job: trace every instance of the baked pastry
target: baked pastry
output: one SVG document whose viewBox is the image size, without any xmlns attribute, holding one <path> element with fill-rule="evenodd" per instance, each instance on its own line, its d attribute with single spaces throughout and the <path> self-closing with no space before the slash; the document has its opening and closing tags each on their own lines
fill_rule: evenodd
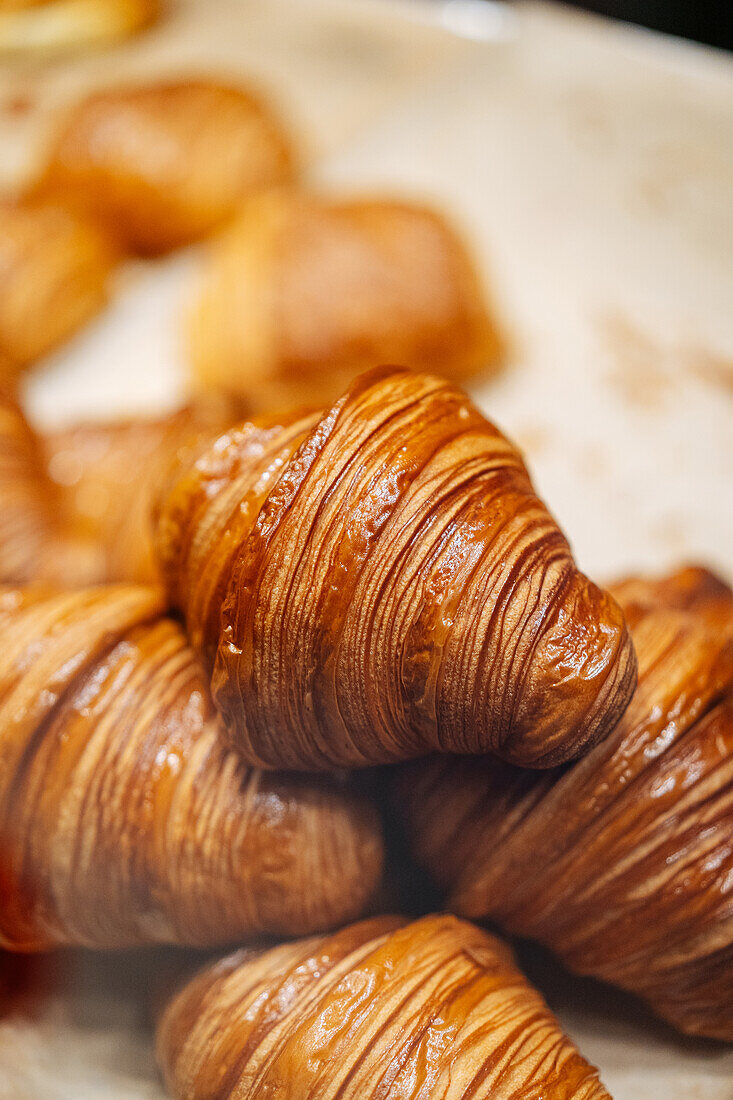
<svg viewBox="0 0 733 1100">
<path fill-rule="evenodd" d="M 58 203 L 27 201 L 0 201 L 0 354 L 19 371 L 64 342 L 104 306 L 107 300 L 108 279 L 116 259 L 115 253 L 105 235 L 83 216 Z"/>
<path fill-rule="evenodd" d="M 509 932 L 546 943 L 574 971 L 608 981 L 642 996 L 660 1016 L 687 1033 L 733 1040 L 733 594 L 728 586 L 705 570 L 689 568 L 657 581 L 636 579 L 612 588 L 626 612 L 639 658 L 639 684 L 633 700 L 615 730 L 580 763 L 541 775 L 523 772 L 487 758 L 468 761 L 436 757 L 404 769 L 399 797 L 415 853 L 445 888 L 449 908 L 468 917 L 495 920 Z"/>
<path fill-rule="evenodd" d="M 198 440 L 218 433 L 236 419 L 234 411 L 227 403 L 199 401 L 167 416 L 131 418 L 117 421 L 81 423 L 46 435 L 41 442 L 50 479 L 57 485 L 68 525 L 77 535 L 99 549 L 98 579 L 111 581 L 128 580 L 149 584 L 159 578 L 153 550 L 152 506 L 170 467 L 182 453 L 194 457 Z"/>
<path fill-rule="evenodd" d="M 634 652 L 619 606 L 576 569 L 567 542 L 536 495 L 518 450 L 459 391 L 441 378 L 387 367 L 364 374 L 329 410 L 229 431 L 183 473 L 160 505 L 158 552 L 172 603 L 184 613 L 190 639 L 213 677 L 213 691 L 231 740 L 249 763 L 310 770 L 384 763 L 437 752 L 490 752 L 527 767 L 548 767 L 584 753 L 614 727 L 634 690 L 636 671 Z"/>
<path fill-rule="evenodd" d="M 17 387 L 17 377 L 20 372 L 17 364 L 13 363 L 3 352 L 0 352 L 0 394 L 15 394 Z"/>
<path fill-rule="evenodd" d="M 0 582 L 23 583 L 41 570 L 40 560 L 54 533 L 52 523 L 53 509 L 48 507 L 48 501 L 44 490 L 51 492 L 51 487 L 45 485 L 42 459 L 33 433 L 14 398 L 0 388 Z"/>
<path fill-rule="evenodd" d="M 115 88 L 93 93 L 71 110 L 50 148 L 47 163 L 36 188 L 40 193 L 64 197 L 96 216 L 127 249 L 145 255 L 162 253 L 211 233 L 232 216 L 244 197 L 257 188 L 289 181 L 294 174 L 294 161 L 289 139 L 267 105 L 247 90 L 202 79 L 156 83 L 141 87 Z"/>
<path fill-rule="evenodd" d="M 65 943 L 108 948 L 155 942 L 206 945 L 238 941 L 265 932 L 286 937 L 337 925 L 362 913 L 379 879 L 382 856 L 381 832 L 374 809 L 346 782 L 334 778 L 260 775 L 221 746 L 205 680 L 178 624 L 164 616 L 159 591 L 135 586 L 102 586 L 70 593 L 31 588 L 0 591 L 0 851 L 3 857 L 3 903 L 0 909 L 0 945 L 27 952 Z"/>
<path fill-rule="evenodd" d="M 3 0 L 0 4 L 0 54 L 9 53 L 27 57 L 65 51 L 102 47 L 136 33 L 153 21 L 160 9 L 159 0 Z"/>
<path fill-rule="evenodd" d="M 158 1055 L 170 1092 L 178 1100 L 250 1100 L 279 1096 L 291 1100 L 434 1100 L 531 1100 L 598 1100 L 609 1097 L 593 1069 L 576 1051 L 538 994 L 517 970 L 507 947 L 494 937 L 451 916 L 431 916 L 412 923 L 391 916 L 367 920 L 328 936 L 282 945 L 262 954 L 243 950 L 208 968 L 179 993 L 163 1015 L 158 1034 Z"/>
<path fill-rule="evenodd" d="M 0 583 L 20 584 L 36 581 L 47 581 L 74 587 L 109 581 L 132 580 L 145 584 L 159 579 L 153 552 L 152 505 L 171 465 L 185 455 L 193 461 L 198 443 L 220 432 L 236 414 L 230 404 L 217 401 L 196 403 L 164 417 L 80 424 L 39 437 L 29 425 L 13 393 L 0 382 Z"/>
<path fill-rule="evenodd" d="M 52 581 L 64 585 L 74 585 L 98 579 L 103 567 L 99 546 L 64 521 L 61 496 L 46 472 L 40 443 L 24 416 L 14 396 L 0 386 L 0 583 L 22 584 L 34 580 Z"/>
<path fill-rule="evenodd" d="M 246 395 L 260 411 L 271 412 L 303 403 L 332 402 L 357 372 L 382 363 L 397 363 L 460 380 L 497 367 L 502 345 L 473 261 L 453 227 L 437 212 L 419 205 L 385 200 L 337 201 L 281 190 L 254 197 L 244 205 L 236 222 L 212 246 L 189 324 L 189 343 L 195 381 L 202 387 Z"/>
</svg>

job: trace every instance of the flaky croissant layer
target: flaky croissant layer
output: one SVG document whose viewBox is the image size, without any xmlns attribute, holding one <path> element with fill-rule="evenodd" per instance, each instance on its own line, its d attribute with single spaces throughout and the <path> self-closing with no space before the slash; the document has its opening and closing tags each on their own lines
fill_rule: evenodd
<svg viewBox="0 0 733 1100">
<path fill-rule="evenodd" d="M 0 589 L 0 944 L 16 950 L 34 950 L 60 944 L 112 947 L 158 942 L 200 945 L 226 943 L 263 933 L 295 935 L 330 927 L 361 914 L 379 879 L 382 859 L 381 834 L 375 811 L 345 782 L 252 772 L 222 746 L 206 682 L 178 624 L 163 615 L 159 592 L 134 586 L 103 586 L 69 593 L 35 589 Z"/>
<path fill-rule="evenodd" d="M 608 1097 L 595 1072 L 574 1049 L 540 997 L 517 970 L 505 945 L 477 928 L 449 916 L 430 916 L 410 924 L 399 918 L 382 917 L 351 926 L 331 936 L 284 945 L 262 954 L 242 951 L 207 969 L 179 994 L 164 1014 L 158 1034 L 158 1056 L 171 1092 L 179 1100 L 250 1100 L 281 1097 L 291 1100 L 472 1100 L 600 1100 Z"/>
<path fill-rule="evenodd" d="M 496 920 L 511 933 L 539 940 L 555 950 L 573 970 L 607 980 L 642 996 L 657 1012 L 683 1031 L 733 1041 L 733 593 L 723 582 L 701 569 L 685 569 L 660 581 L 631 580 L 614 588 L 630 623 L 640 663 L 639 685 L 633 700 L 616 729 L 580 763 L 538 776 L 485 759 L 466 761 L 436 758 L 407 767 L 400 783 L 400 800 L 417 857 L 446 888 L 451 909 L 466 916 Z"/>
<path fill-rule="evenodd" d="M 436 377 L 385 367 L 361 376 L 331 409 L 265 426 L 249 424 L 220 438 L 181 478 L 161 504 L 158 553 L 173 601 L 185 614 L 190 638 L 212 672 L 215 699 L 237 748 L 251 764 L 312 769 L 391 762 L 435 751 L 462 753 L 489 751 L 526 766 L 546 767 L 584 752 L 614 726 L 633 692 L 636 670 L 634 652 L 618 605 L 577 570 L 565 539 L 536 495 L 518 451 L 456 388 Z"/>
</svg>

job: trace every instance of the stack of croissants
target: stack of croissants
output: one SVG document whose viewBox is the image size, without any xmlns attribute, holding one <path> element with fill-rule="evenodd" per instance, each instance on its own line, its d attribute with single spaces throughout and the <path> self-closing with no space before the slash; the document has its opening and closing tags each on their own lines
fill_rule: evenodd
<svg viewBox="0 0 733 1100">
<path fill-rule="evenodd" d="M 170 1094 L 184 1100 L 593 1100 L 609 1095 L 494 931 L 543 943 L 570 968 L 636 994 L 682 1033 L 733 1041 L 733 591 L 700 566 L 600 588 L 577 569 L 565 537 L 536 493 L 520 453 L 455 384 L 497 364 L 502 342 L 467 247 L 440 214 L 405 201 L 329 198 L 300 189 L 293 144 L 271 109 L 247 91 L 199 79 L 94 93 L 67 114 L 29 191 L 0 210 L 0 946 L 17 953 L 72 945 L 103 950 L 150 944 L 240 948 L 189 980 L 161 1014 L 158 1058 Z M 102 307 L 112 269 L 126 255 L 155 256 L 208 237 L 200 294 L 187 323 L 194 382 L 190 404 L 173 415 L 36 432 L 21 409 L 24 371 Z M 433 881 L 439 911 L 425 916 L 405 889 L 408 859 Z"/>
</svg>

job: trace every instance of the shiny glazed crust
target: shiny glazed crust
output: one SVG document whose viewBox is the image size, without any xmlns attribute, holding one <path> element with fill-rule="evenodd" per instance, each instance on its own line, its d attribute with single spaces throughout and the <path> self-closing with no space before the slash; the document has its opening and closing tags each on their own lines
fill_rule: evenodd
<svg viewBox="0 0 733 1100">
<path fill-rule="evenodd" d="M 512 933 L 540 940 L 558 953 L 571 969 L 617 984 L 642 996 L 659 1014 L 684 1031 L 733 1041 L 733 592 L 705 569 L 687 568 L 658 581 L 632 579 L 613 589 L 626 612 L 639 658 L 639 684 L 633 700 L 615 730 L 582 761 L 539 777 L 486 759 L 467 762 L 435 758 L 406 768 L 401 778 L 399 804 L 404 808 L 414 851 L 446 889 L 451 910 L 475 918 L 492 918 Z"/>
<path fill-rule="evenodd" d="M 399 918 L 379 917 L 344 929 L 332 936 L 284 945 L 260 955 L 242 951 L 205 970 L 170 1004 L 159 1027 L 158 1054 L 171 1094 L 179 1100 L 390 1100 L 597 1100 L 608 1097 L 593 1068 L 577 1053 L 542 1000 L 516 968 L 506 945 L 473 926 L 449 916 L 431 916 L 409 924 Z"/>
<path fill-rule="evenodd" d="M 258 774 L 222 747 L 205 680 L 179 626 L 164 615 L 157 590 L 131 586 L 104 586 L 71 593 L 32 588 L 0 591 L 0 945 L 31 951 L 65 943 L 101 948 L 158 942 L 199 945 L 228 943 L 265 932 L 285 937 L 332 927 L 360 915 L 379 881 L 382 857 L 381 834 L 375 811 L 344 781 Z"/>
<path fill-rule="evenodd" d="M 330 410 L 265 426 L 249 424 L 222 437 L 188 469 L 162 503 L 158 529 L 159 556 L 172 600 L 185 614 L 189 636 L 213 675 L 213 692 L 233 743 L 252 765 L 309 769 L 386 763 L 439 751 L 458 753 L 489 751 L 525 766 L 546 767 L 583 753 L 612 729 L 632 694 L 636 670 L 634 653 L 619 606 L 575 568 L 567 542 L 536 495 L 517 449 L 483 417 L 462 392 L 436 377 L 386 367 L 362 376 Z"/>
</svg>

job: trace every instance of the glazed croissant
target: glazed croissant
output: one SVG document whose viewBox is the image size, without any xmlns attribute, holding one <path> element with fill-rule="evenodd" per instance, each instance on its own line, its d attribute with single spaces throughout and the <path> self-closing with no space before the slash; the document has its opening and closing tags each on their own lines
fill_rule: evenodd
<svg viewBox="0 0 733 1100">
<path fill-rule="evenodd" d="M 157 942 L 202 945 L 239 941 L 265 931 L 285 937 L 334 926 L 361 914 L 381 875 L 382 842 L 375 811 L 347 783 L 331 778 L 264 775 L 249 769 L 221 745 L 205 681 L 179 625 L 162 614 L 160 594 L 150 588 L 110 585 L 71 593 L 39 589 L 5 589 L 0 592 L 0 849 L 3 859 L 0 945 L 26 951 L 62 944 L 111 947 Z"/>
<path fill-rule="evenodd" d="M 450 909 L 469 917 L 494 919 L 513 934 L 538 939 L 556 951 L 572 970 L 606 980 L 642 996 L 657 1013 L 685 1032 L 733 1040 L 733 592 L 704 569 L 685 569 L 660 581 L 634 580 L 614 589 L 629 619 L 640 663 L 638 691 L 616 729 L 580 763 L 542 775 L 525 773 L 488 759 L 466 761 L 435 758 L 406 768 L 399 792 L 416 854 L 446 888 Z"/>
<path fill-rule="evenodd" d="M 585 752 L 614 726 L 628 702 L 635 683 L 635 655 L 618 605 L 576 569 L 566 541 L 535 494 L 519 453 L 458 389 L 438 378 L 385 367 L 366 374 L 328 411 L 285 419 L 268 427 L 249 424 L 224 436 L 183 475 L 162 503 L 158 535 L 159 554 L 173 604 L 184 611 L 190 638 L 212 674 L 215 699 L 233 742 L 250 764 L 311 769 L 391 762 L 435 751 L 466 753 L 489 751 L 526 766 L 547 767 Z"/>
<path fill-rule="evenodd" d="M 196 379 L 203 387 L 244 394 L 266 413 L 303 402 L 318 404 L 333 401 L 356 373 L 380 363 L 398 363 L 460 379 L 497 366 L 502 345 L 472 258 L 455 230 L 435 211 L 413 204 L 374 199 L 338 202 L 294 192 L 277 191 L 251 198 L 236 221 L 213 245 L 189 326 L 190 353 Z"/>
<path fill-rule="evenodd" d="M 18 373 L 21 369 L 55 348 L 72 335 L 106 304 L 108 279 L 116 260 L 115 252 L 104 234 L 85 218 L 59 203 L 0 201 L 0 353 Z"/>
<path fill-rule="evenodd" d="M 430 916 L 409 924 L 400 918 L 380 917 L 345 928 L 334 935 L 287 944 L 261 954 L 241 951 L 205 970 L 175 998 L 163 1016 L 158 1033 L 158 1054 L 170 1091 L 178 1100 L 244 1100 L 281 1097 L 291 1100 L 417 1100 L 422 1097 L 446 1100 L 598 1100 L 609 1097 L 591 1066 L 578 1054 L 541 998 L 518 971 L 506 946 L 478 928 L 449 916 Z"/>
<path fill-rule="evenodd" d="M 47 164 L 36 187 L 39 193 L 62 197 L 94 215 L 128 249 L 139 254 L 157 254 L 190 242 L 213 231 L 233 215 L 242 199 L 257 188 L 289 181 L 295 172 L 290 141 L 270 109 L 249 91 L 202 79 L 99 91 L 87 97 L 70 112 L 49 151 Z"/>
</svg>

